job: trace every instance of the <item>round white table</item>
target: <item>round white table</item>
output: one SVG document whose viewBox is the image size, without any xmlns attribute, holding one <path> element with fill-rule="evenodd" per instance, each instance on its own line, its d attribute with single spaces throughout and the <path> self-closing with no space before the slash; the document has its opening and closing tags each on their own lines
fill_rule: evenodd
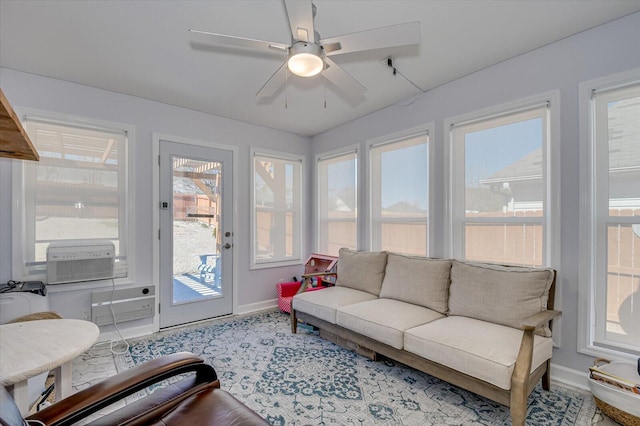
<svg viewBox="0 0 640 426">
<path fill-rule="evenodd" d="M 99 337 L 99 329 L 94 323 L 82 320 L 70 319 L 49 319 L 6 324 L 0 325 L 0 384 L 4 385 L 12 393 L 15 402 L 24 416 L 29 412 L 28 390 L 27 379 L 54 369 L 56 399 L 60 400 L 71 394 L 71 360 L 91 347 Z"/>
</svg>

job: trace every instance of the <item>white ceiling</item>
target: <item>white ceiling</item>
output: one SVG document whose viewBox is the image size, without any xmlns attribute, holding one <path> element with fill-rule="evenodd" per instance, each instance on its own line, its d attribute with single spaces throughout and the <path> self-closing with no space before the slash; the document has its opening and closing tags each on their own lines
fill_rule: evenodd
<svg viewBox="0 0 640 426">
<path fill-rule="evenodd" d="M 282 0 L 151 1 L 145 0 L 99 1 L 55 0 L 0 0 L 0 66 L 78 83 L 305 135 L 314 135 L 421 93 L 400 75 L 394 77 L 384 58 L 393 55 L 398 70 L 424 91 L 568 36 L 640 10 L 640 0 L 374 0 L 314 0 L 317 10 L 315 25 L 322 38 L 418 20 L 421 27 L 421 45 L 340 55 L 332 58 L 368 89 L 362 102 L 355 105 L 348 103 L 332 85 L 324 87 L 323 78 L 290 77 L 288 87 L 267 100 L 254 95 L 285 59 L 280 54 L 227 48 L 210 43 L 206 36 L 189 33 L 189 28 L 288 44 L 291 32 Z"/>
</svg>

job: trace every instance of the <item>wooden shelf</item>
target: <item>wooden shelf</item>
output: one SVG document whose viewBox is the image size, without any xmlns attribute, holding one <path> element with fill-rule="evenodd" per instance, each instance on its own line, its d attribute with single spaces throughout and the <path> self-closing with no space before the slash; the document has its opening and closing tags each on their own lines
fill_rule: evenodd
<svg viewBox="0 0 640 426">
<path fill-rule="evenodd" d="M 0 90 L 0 157 L 4 157 L 27 160 L 39 161 L 39 156 L 33 144 L 26 133 L 13 109 L 9 103 L 1 89 Z"/>
</svg>

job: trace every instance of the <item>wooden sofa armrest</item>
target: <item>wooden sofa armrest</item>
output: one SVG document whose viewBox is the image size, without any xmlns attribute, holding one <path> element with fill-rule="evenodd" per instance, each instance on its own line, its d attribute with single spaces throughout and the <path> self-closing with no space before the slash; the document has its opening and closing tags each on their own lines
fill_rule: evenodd
<svg viewBox="0 0 640 426">
<path fill-rule="evenodd" d="M 546 310 L 538 313 L 526 319 L 522 322 L 522 326 L 524 330 L 534 330 L 539 327 L 559 316 L 560 316 L 562 312 L 557 310 Z"/>
<path fill-rule="evenodd" d="M 523 330 L 523 334 L 519 350 L 511 380 L 511 390 L 510 403 L 511 407 L 526 407 L 526 403 L 528 395 L 535 384 L 530 378 L 534 343 L 534 330 L 550 321 L 561 314 L 561 311 L 553 310 L 544 310 L 524 320 L 522 324 Z M 524 418 L 526 415 L 526 409 L 518 413 L 518 422 L 524 423 Z"/>
<path fill-rule="evenodd" d="M 215 383 L 218 388 L 216 371 L 200 358 L 188 352 L 181 352 L 157 358 L 108 378 L 47 407 L 40 411 L 28 417 L 28 420 L 38 420 L 48 425 L 53 424 L 71 424 L 151 385 L 181 374 L 192 372 L 196 373 L 193 386 L 205 383 Z"/>
</svg>

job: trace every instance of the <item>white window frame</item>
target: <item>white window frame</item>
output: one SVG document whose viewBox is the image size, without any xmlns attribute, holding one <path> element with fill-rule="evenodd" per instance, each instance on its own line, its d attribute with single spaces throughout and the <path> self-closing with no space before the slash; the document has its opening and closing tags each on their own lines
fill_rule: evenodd
<svg viewBox="0 0 640 426">
<path fill-rule="evenodd" d="M 323 194 L 320 187 L 320 163 L 323 161 L 329 161 L 333 159 L 353 154 L 355 156 L 356 200 L 355 233 L 355 247 L 352 249 L 357 249 L 359 238 L 360 215 L 358 206 L 360 201 L 359 192 L 360 189 L 358 169 L 359 170 L 360 157 L 358 148 L 355 144 L 337 150 L 331 151 L 316 155 L 315 160 L 316 169 L 315 178 L 316 197 L 315 214 L 315 250 L 320 253 L 325 253 L 324 248 L 320 246 L 322 238 L 321 233 L 323 228 L 322 223 L 332 221 L 324 217 L 321 210 L 323 206 L 322 200 L 326 198 L 326 194 Z"/>
<path fill-rule="evenodd" d="M 250 215 L 251 225 L 250 240 L 251 260 L 250 269 L 259 269 L 285 266 L 300 265 L 302 261 L 304 242 L 305 217 L 303 208 L 306 199 L 305 192 L 306 185 L 304 176 L 306 168 L 305 160 L 304 156 L 293 154 L 256 148 L 251 147 L 250 152 Z M 297 227 L 294 223 L 294 230 L 299 234 L 293 240 L 295 254 L 292 257 L 284 259 L 277 258 L 267 259 L 257 259 L 257 251 L 256 220 L 257 216 L 255 198 L 255 176 L 256 172 L 255 163 L 255 157 L 260 157 L 300 164 L 300 172 L 297 181 L 297 185 L 299 192 L 299 202 L 297 207 L 298 221 Z"/>
<path fill-rule="evenodd" d="M 94 119 L 33 109 L 16 107 L 16 113 L 24 123 L 28 118 L 40 121 L 66 126 L 125 133 L 127 138 L 126 163 L 126 176 L 120 178 L 125 179 L 126 184 L 125 205 L 120 214 L 119 225 L 120 245 L 125 248 L 126 260 L 121 260 L 116 263 L 115 278 L 115 285 L 132 284 L 135 279 L 135 227 L 134 223 L 135 201 L 134 160 L 135 127 L 127 124 Z M 29 215 L 20 213 L 25 210 L 25 168 L 30 165 L 24 161 L 15 161 L 12 168 L 12 198 L 13 202 L 12 215 L 12 260 L 12 276 L 25 280 L 39 280 L 46 281 L 46 262 L 38 262 L 30 267 L 26 266 L 27 243 L 28 226 L 27 222 Z M 95 288 L 95 283 L 80 282 L 76 283 L 59 284 L 49 287 L 50 291 L 55 292 L 88 288 Z"/>
<path fill-rule="evenodd" d="M 560 98 L 559 91 L 553 91 L 459 116 L 445 120 L 445 128 L 448 133 L 445 167 L 447 202 L 445 219 L 446 225 L 445 252 L 452 258 L 464 258 L 464 225 L 473 221 L 465 217 L 465 207 L 464 190 L 465 186 L 464 159 L 464 148 L 453 142 L 453 126 L 496 118 L 505 117 L 547 105 L 548 130 L 542 147 L 545 160 L 543 165 L 544 195 L 543 200 L 544 216 L 540 219 L 532 218 L 526 220 L 542 224 L 544 242 L 542 264 L 556 269 L 559 275 L 559 262 L 555 261 L 558 257 L 560 244 L 557 230 L 559 218 L 559 186 L 559 166 L 560 140 L 559 121 Z M 521 218 L 497 218 L 498 223 L 523 223 Z M 561 292 L 558 288 L 561 280 L 557 279 L 555 306 L 559 306 Z M 492 221 L 483 217 L 482 222 Z"/>
<path fill-rule="evenodd" d="M 380 251 L 380 236 L 375 233 L 375 225 L 383 222 L 382 218 L 378 217 L 376 213 L 380 209 L 374 205 L 379 202 L 377 195 L 373 193 L 374 189 L 380 187 L 380 181 L 379 170 L 374 170 L 373 162 L 372 150 L 387 145 L 400 144 L 413 138 L 426 137 L 428 170 L 427 183 L 428 190 L 426 226 L 427 230 L 426 253 L 422 254 L 428 257 L 433 251 L 433 246 L 434 236 L 432 223 L 433 221 L 432 199 L 434 192 L 432 175 L 434 170 L 433 159 L 433 139 L 434 129 L 433 122 L 429 124 L 420 126 L 369 140 L 366 143 L 367 161 L 366 165 L 367 167 L 366 175 L 368 176 L 367 207 L 368 205 L 368 226 L 367 233 L 369 250 L 374 251 Z M 410 222 L 418 222 L 423 220 L 411 219 Z"/>
<path fill-rule="evenodd" d="M 580 231 L 579 244 L 580 248 L 578 326 L 578 352 L 592 356 L 636 360 L 640 350 L 618 342 L 609 341 L 605 338 L 606 318 L 605 296 L 606 286 L 597 284 L 605 282 L 608 269 L 606 235 L 607 226 L 611 221 L 608 210 L 609 206 L 608 179 L 609 170 L 608 155 L 608 147 L 597 143 L 602 127 L 597 127 L 596 106 L 594 95 L 600 93 L 603 99 L 615 94 L 620 89 L 640 85 L 640 68 L 584 82 L 579 85 L 580 139 Z M 635 217 L 619 218 L 616 223 L 637 223 L 639 219 Z"/>
</svg>

